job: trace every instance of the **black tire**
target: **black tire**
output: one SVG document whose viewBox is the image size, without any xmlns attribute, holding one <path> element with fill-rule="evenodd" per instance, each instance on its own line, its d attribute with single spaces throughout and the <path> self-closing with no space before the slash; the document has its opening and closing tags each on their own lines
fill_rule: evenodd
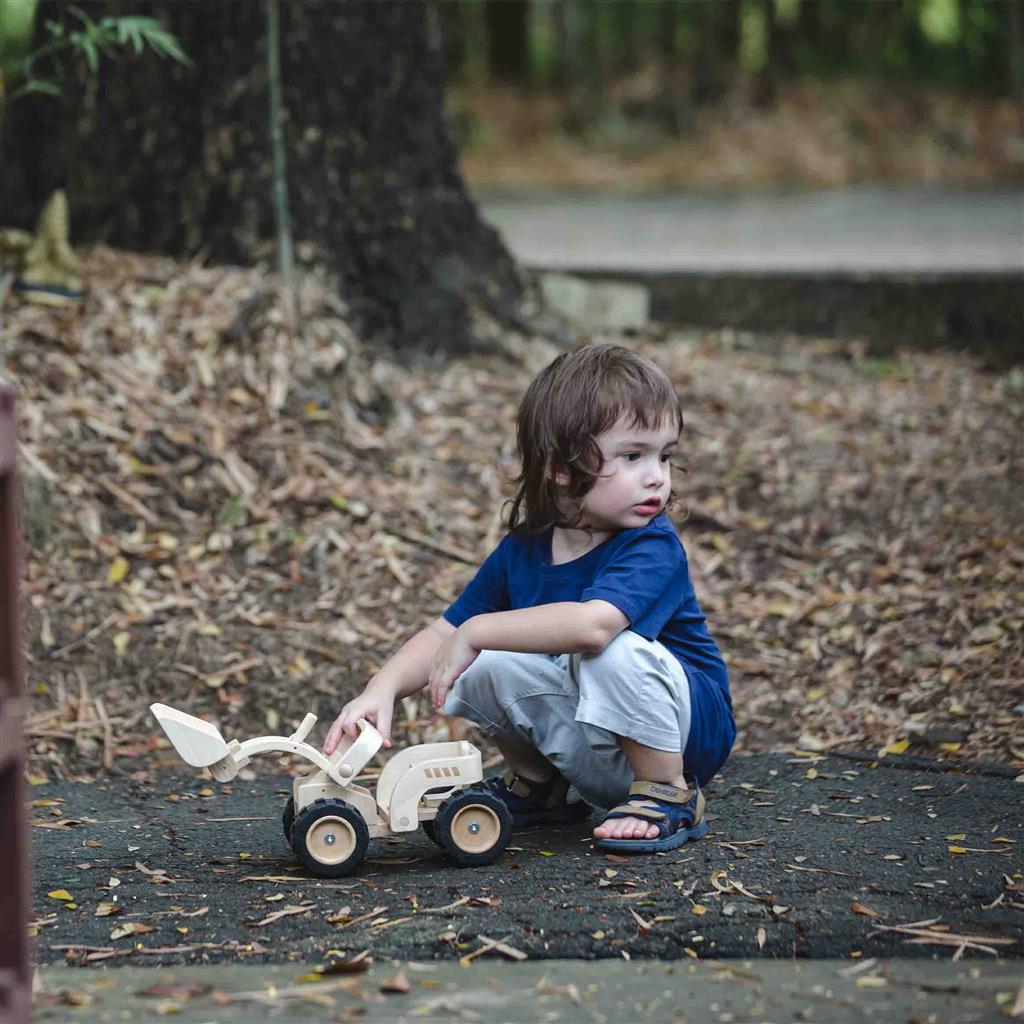
<svg viewBox="0 0 1024 1024">
<path fill-rule="evenodd" d="M 511 814 L 505 804 L 483 785 L 469 787 L 450 797 L 440 806 L 434 825 L 438 845 L 461 866 L 480 866 L 492 863 L 502 854 L 511 837 L 513 824 Z"/>
<path fill-rule="evenodd" d="M 291 837 L 291 832 L 295 819 L 294 798 L 289 797 L 284 807 L 282 815 L 282 826 L 285 839 L 290 845 Z"/>
<path fill-rule="evenodd" d="M 294 852 L 300 863 L 316 876 L 332 878 L 350 874 L 363 860 L 367 852 L 369 833 L 365 820 L 356 808 L 340 798 L 321 798 L 306 807 L 296 815 L 291 831 L 290 840 Z"/>
<path fill-rule="evenodd" d="M 441 845 L 437 837 L 434 818 L 420 822 L 420 826 L 423 831 L 431 841 L 438 845 Z"/>
</svg>

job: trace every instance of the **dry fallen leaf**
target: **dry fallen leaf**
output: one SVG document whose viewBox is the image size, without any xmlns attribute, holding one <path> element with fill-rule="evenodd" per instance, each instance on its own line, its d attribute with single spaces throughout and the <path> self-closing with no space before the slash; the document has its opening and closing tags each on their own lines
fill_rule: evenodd
<svg viewBox="0 0 1024 1024">
<path fill-rule="evenodd" d="M 186 1001 L 208 994 L 212 989 L 212 985 L 203 983 L 195 982 L 191 983 L 157 983 L 141 990 L 137 990 L 136 995 L 149 998 L 156 998 L 171 999 L 179 1001 Z"/>
<path fill-rule="evenodd" d="M 273 912 L 262 919 L 254 922 L 245 922 L 251 927 L 261 927 L 272 923 L 285 917 L 310 913 L 314 906 L 313 902 L 310 902 L 299 905 L 288 905 L 281 909 Z"/>
<path fill-rule="evenodd" d="M 578 988 L 574 983 L 570 983 L 563 985 L 556 985 L 549 982 L 545 978 L 540 981 L 536 987 L 536 991 L 541 994 L 547 995 L 564 996 L 570 999 L 574 1004 L 579 1005 L 582 1001 Z"/>
<path fill-rule="evenodd" d="M 400 968 L 393 977 L 381 984 L 380 991 L 391 994 L 407 994 L 410 990 L 410 983 L 404 971 Z"/>
<path fill-rule="evenodd" d="M 129 563 L 123 557 L 119 556 L 114 559 L 109 568 L 107 575 L 107 581 L 114 584 L 122 582 L 128 574 L 129 570 Z"/>
<path fill-rule="evenodd" d="M 875 917 L 879 916 L 879 912 L 867 907 L 859 902 L 855 901 L 851 906 L 851 908 L 855 913 L 871 917 Z"/>
</svg>

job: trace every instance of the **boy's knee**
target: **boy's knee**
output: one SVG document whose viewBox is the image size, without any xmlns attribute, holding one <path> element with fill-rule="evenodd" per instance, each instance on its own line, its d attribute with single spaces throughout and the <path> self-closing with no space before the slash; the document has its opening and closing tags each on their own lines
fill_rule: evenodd
<svg viewBox="0 0 1024 1024">
<path fill-rule="evenodd" d="M 492 686 L 498 681 L 508 676 L 510 671 L 515 669 L 514 659 L 522 656 L 512 652 L 492 650 L 482 650 L 472 664 L 455 680 L 455 685 L 466 684 L 476 687 L 481 685 Z"/>
<path fill-rule="evenodd" d="M 502 708 L 519 694 L 525 681 L 536 675 L 535 666 L 531 666 L 529 659 L 537 656 L 505 651 L 483 650 L 469 667 L 455 680 L 451 694 L 481 707 L 486 706 L 492 709 Z"/>
<path fill-rule="evenodd" d="M 600 652 L 596 654 L 579 656 L 575 666 L 580 678 L 588 677 L 592 678 L 616 680 L 640 670 L 648 670 L 661 662 L 661 656 L 652 642 L 629 630 L 623 630 Z"/>
</svg>

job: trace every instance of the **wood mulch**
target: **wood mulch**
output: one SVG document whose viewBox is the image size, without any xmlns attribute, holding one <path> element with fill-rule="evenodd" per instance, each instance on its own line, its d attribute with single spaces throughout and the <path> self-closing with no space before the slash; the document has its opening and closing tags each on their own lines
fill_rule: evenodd
<svg viewBox="0 0 1024 1024">
<path fill-rule="evenodd" d="M 27 552 L 24 593 L 33 778 L 95 773 L 169 755 L 146 706 L 156 699 L 217 720 L 227 737 L 290 729 L 311 709 L 326 723 L 405 637 L 440 614 L 501 535 L 500 507 L 516 468 L 512 428 L 516 403 L 531 376 L 554 352 L 537 342 L 521 361 L 481 356 L 445 362 L 376 356 L 350 330 L 343 305 L 312 284 L 306 287 L 302 336 L 289 329 L 266 274 L 94 248 L 82 254 L 89 295 L 79 310 L 57 311 L 4 299 L 6 372 L 20 390 Z M 1024 373 L 987 371 L 969 355 L 904 353 L 886 361 L 869 357 L 856 342 L 659 328 L 628 341 L 668 370 L 683 398 L 687 423 L 675 514 L 705 611 L 730 667 L 740 734 L 737 749 L 920 750 L 941 758 L 1024 762 L 1024 604 Z M 444 736 L 449 727 L 417 696 L 397 715 L 399 744 Z"/>
<path fill-rule="evenodd" d="M 767 108 L 754 101 L 749 81 L 738 78 L 718 103 L 695 107 L 688 99 L 690 84 L 654 64 L 639 72 L 616 79 L 602 91 L 603 113 L 580 124 L 582 113 L 572 97 L 505 86 L 456 86 L 449 97 L 455 124 L 462 134 L 462 167 L 469 185 L 482 192 L 662 193 L 693 190 L 710 192 L 895 185 L 993 188 L 1024 182 L 1024 121 L 1021 104 L 1011 99 L 957 92 L 914 83 L 855 79 L 781 82 L 775 104 Z"/>
</svg>

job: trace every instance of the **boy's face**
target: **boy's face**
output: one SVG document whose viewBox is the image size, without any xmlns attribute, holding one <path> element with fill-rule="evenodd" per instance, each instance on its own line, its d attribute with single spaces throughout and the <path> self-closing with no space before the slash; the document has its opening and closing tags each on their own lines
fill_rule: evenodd
<svg viewBox="0 0 1024 1024">
<path fill-rule="evenodd" d="M 597 531 L 616 531 L 645 525 L 663 510 L 671 489 L 670 460 L 678 444 L 678 430 L 674 422 L 664 422 L 649 430 L 629 423 L 627 417 L 622 417 L 607 431 L 596 438 L 603 457 L 603 465 L 594 486 L 581 500 L 583 514 L 581 524 Z"/>
</svg>

